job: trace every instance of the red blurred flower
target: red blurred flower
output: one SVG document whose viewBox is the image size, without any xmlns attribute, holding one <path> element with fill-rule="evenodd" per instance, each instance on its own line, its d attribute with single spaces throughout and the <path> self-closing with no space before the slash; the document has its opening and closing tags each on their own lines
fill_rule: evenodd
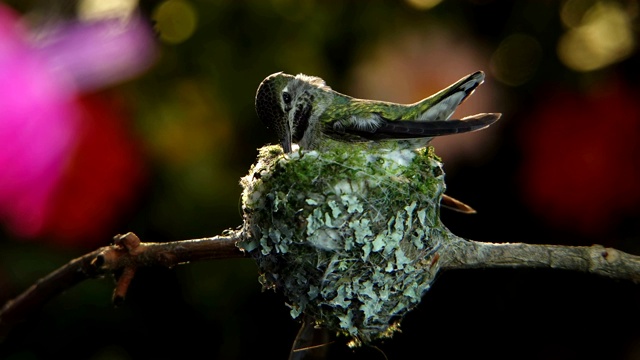
<svg viewBox="0 0 640 360">
<path fill-rule="evenodd" d="M 43 225 L 38 234 L 51 238 L 59 243 L 91 245 L 105 243 L 105 234 L 109 235 L 115 223 L 123 214 L 127 214 L 127 206 L 136 199 L 136 194 L 143 182 L 146 171 L 142 150 L 138 145 L 129 128 L 128 115 L 119 98 L 105 94 L 83 96 L 78 104 L 82 110 L 82 125 L 78 134 L 78 141 L 74 152 L 69 155 L 67 169 L 53 193 Z"/>
<path fill-rule="evenodd" d="M 79 100 L 83 91 L 94 90 L 126 79 L 148 67 L 154 56 L 154 38 L 148 26 L 135 14 L 122 18 L 65 23 L 37 31 L 30 31 L 24 27 L 19 16 L 0 3 L 0 145 L 0 220 L 14 234 L 26 238 L 46 235 L 58 239 L 73 239 L 88 238 L 114 219 L 115 213 L 112 209 L 122 203 L 122 196 L 130 196 L 140 177 L 140 156 L 124 125 L 122 108 L 113 104 L 105 105 L 97 98 Z M 133 173 L 130 179 L 110 179 L 102 173 L 108 171 Z M 90 191 L 99 185 L 101 191 Z M 94 211 L 98 205 L 103 211 Z"/>
<path fill-rule="evenodd" d="M 523 197 L 535 212 L 556 226 L 586 234 L 599 235 L 615 226 L 622 217 L 637 214 L 637 208 L 640 198 L 640 147 L 638 143 L 640 136 L 640 111 L 638 90 L 630 88 L 621 81 L 612 81 L 608 84 L 598 85 L 590 94 L 582 94 L 560 90 L 550 90 L 538 108 L 525 123 L 522 133 L 523 159 L 521 174 Z"/>
</svg>

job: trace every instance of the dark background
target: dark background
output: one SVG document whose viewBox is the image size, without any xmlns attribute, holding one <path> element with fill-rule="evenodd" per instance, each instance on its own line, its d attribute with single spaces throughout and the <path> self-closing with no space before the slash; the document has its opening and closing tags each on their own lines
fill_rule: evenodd
<svg viewBox="0 0 640 360">
<path fill-rule="evenodd" d="M 159 55 L 152 68 L 135 78 L 80 95 L 90 106 L 101 106 L 107 120 L 122 122 L 123 158 L 131 159 L 140 176 L 95 176 L 91 166 L 106 166 L 112 150 L 98 147 L 85 162 L 72 162 L 67 171 L 78 175 L 70 182 L 96 184 L 84 187 L 65 185 L 56 198 L 62 210 L 90 202 L 95 209 L 70 219 L 58 212 L 56 224 L 28 237 L 5 225 L 0 236 L 0 303 L 14 297 L 38 279 L 71 259 L 108 243 L 113 235 L 133 230 L 144 241 L 166 241 L 213 236 L 241 224 L 239 178 L 246 174 L 261 145 L 276 141 L 255 116 L 253 101 L 258 84 L 269 74 L 279 71 L 320 76 L 337 91 L 359 97 L 414 103 L 474 71 L 484 70 L 488 78 L 456 115 L 502 111 L 500 123 L 479 133 L 434 140 L 435 151 L 444 158 L 449 194 L 475 207 L 477 215 L 463 215 L 442 210 L 442 221 L 458 236 L 481 241 L 543 243 L 582 246 L 596 243 L 640 255 L 640 144 L 638 1 L 444 1 L 431 7 L 424 1 L 234 1 L 142 1 L 142 13 L 155 21 Z M 36 359 L 63 356 L 69 359 L 206 358 L 219 359 L 286 358 L 298 328 L 279 293 L 261 292 L 252 260 L 226 260 L 190 264 L 171 269 L 142 269 L 134 280 L 124 304 L 115 310 L 110 303 L 113 279 L 91 280 L 65 292 L 0 342 L 0 359 Z M 373 347 L 347 349 L 342 338 L 330 345 L 330 359 L 400 359 L 419 354 L 419 358 L 640 359 L 640 287 L 633 283 L 562 271 L 491 269 L 443 272 L 417 309 L 405 317 L 400 334 Z M 65 1 L 9 1 L 10 6 L 26 15 L 45 14 L 51 18 L 73 18 L 76 8 Z M 103 195 L 110 188 L 124 189 L 124 198 Z"/>
</svg>

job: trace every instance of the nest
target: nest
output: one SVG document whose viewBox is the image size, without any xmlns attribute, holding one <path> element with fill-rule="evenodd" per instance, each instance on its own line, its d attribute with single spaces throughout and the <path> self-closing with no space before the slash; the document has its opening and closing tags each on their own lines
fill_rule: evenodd
<svg viewBox="0 0 640 360">
<path fill-rule="evenodd" d="M 358 343 L 391 336 L 406 313 L 419 304 L 422 296 L 429 288 L 438 270 L 438 251 L 448 231 L 439 220 L 440 199 L 445 189 L 443 166 L 431 147 L 414 150 L 402 146 L 402 142 L 387 142 L 385 146 L 360 144 L 336 145 L 330 152 L 300 151 L 285 155 L 277 145 L 260 148 L 257 161 L 241 181 L 245 240 L 238 246 L 250 253 L 259 266 L 263 288 L 281 290 L 289 300 L 292 317 L 296 318 L 302 314 L 309 316 L 320 326 L 352 337 Z"/>
</svg>

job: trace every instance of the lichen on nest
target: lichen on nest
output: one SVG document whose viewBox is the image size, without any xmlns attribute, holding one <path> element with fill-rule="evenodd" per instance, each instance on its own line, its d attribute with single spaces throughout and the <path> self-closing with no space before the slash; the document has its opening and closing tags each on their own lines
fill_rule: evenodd
<svg viewBox="0 0 640 360">
<path fill-rule="evenodd" d="M 431 148 L 409 149 L 400 142 L 386 142 L 385 146 L 361 144 L 335 145 L 330 152 L 300 151 L 285 155 L 277 145 L 260 148 L 257 161 L 241 181 L 245 240 L 238 245 L 254 257 L 261 273 L 260 280 L 264 287 L 283 291 L 288 300 L 294 319 L 303 313 L 314 319 L 318 325 L 352 337 L 358 342 L 369 342 L 378 338 L 391 336 L 406 313 L 419 304 L 422 296 L 429 288 L 438 270 L 438 250 L 449 232 L 439 220 L 440 200 L 445 188 L 442 164 Z"/>
</svg>

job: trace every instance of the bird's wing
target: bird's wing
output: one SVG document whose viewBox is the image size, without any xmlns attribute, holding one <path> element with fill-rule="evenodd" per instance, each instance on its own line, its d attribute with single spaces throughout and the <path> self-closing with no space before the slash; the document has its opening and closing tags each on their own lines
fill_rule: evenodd
<svg viewBox="0 0 640 360">
<path fill-rule="evenodd" d="M 368 123 L 373 124 L 370 126 L 362 126 L 362 121 L 355 122 L 360 125 L 354 125 L 353 122 L 343 122 L 341 126 L 338 130 L 342 133 L 368 140 L 401 139 L 421 138 L 455 134 L 480 130 L 485 128 L 497 121 L 501 115 L 497 113 L 482 113 L 459 119 L 455 119 L 432 121 L 394 121 L 386 119 L 381 116 L 372 116 Z"/>
<path fill-rule="evenodd" d="M 369 136 L 361 137 L 360 134 L 369 134 L 373 133 L 388 121 L 382 115 L 388 112 L 386 108 L 392 106 L 401 106 L 393 103 L 377 102 L 352 98 L 341 95 L 333 104 L 322 113 L 320 121 L 323 125 L 323 132 L 331 137 L 344 141 L 364 141 L 369 140 Z"/>
</svg>

